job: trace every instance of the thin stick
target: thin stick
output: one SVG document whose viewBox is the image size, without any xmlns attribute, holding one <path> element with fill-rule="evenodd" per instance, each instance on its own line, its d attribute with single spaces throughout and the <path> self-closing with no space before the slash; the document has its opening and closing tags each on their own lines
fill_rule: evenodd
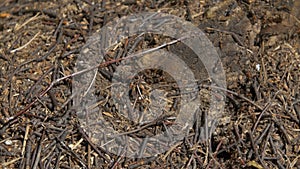
<svg viewBox="0 0 300 169">
<path fill-rule="evenodd" d="M 20 50 L 21 50 L 30 44 L 40 33 L 40 31 L 35 35 L 33 35 L 35 36 L 24 45 L 20 47 L 10 51 L 10 53 L 14 53 Z"/>
<path fill-rule="evenodd" d="M 271 100 L 269 101 L 260 114 L 252 130 L 251 134 L 253 135 L 256 129 L 259 122 L 263 115 L 268 109 L 271 105 L 273 103 L 271 103 L 277 95 L 280 91 L 281 93 L 281 90 L 280 90 L 276 92 Z"/>
<path fill-rule="evenodd" d="M 167 160 L 166 159 L 171 153 L 175 148 L 182 144 L 182 141 L 181 141 L 177 143 L 171 147 L 170 148 L 165 154 L 162 158 L 163 161 Z"/>
<path fill-rule="evenodd" d="M 204 87 L 208 88 L 212 88 L 216 89 L 221 90 L 234 95 L 250 103 L 255 106 L 262 111 L 263 109 L 263 108 L 255 103 L 251 100 L 243 96 L 238 94 L 238 93 L 232 91 L 224 88 L 212 85 L 201 85 Z"/>
<path fill-rule="evenodd" d="M 37 146 L 36 154 L 33 165 L 32 164 L 32 169 L 36 169 L 40 160 L 41 157 L 42 145 L 45 135 L 45 129 L 43 129 L 42 136 L 40 137 L 39 144 Z"/>
<path fill-rule="evenodd" d="M 41 13 L 39 11 L 37 14 L 26 21 L 21 25 L 17 24 L 16 25 L 14 29 L 14 31 L 17 31 L 23 27 L 30 22 L 35 20 L 38 19 L 38 15 Z"/>
<path fill-rule="evenodd" d="M 82 135 L 89 144 L 90 146 L 91 144 L 91 148 L 93 148 L 99 156 L 106 160 L 108 162 L 110 162 L 110 159 L 103 154 L 104 153 L 101 153 L 106 151 L 101 148 L 98 148 L 97 146 L 93 144 L 89 138 L 83 130 L 82 128 L 78 127 L 79 134 L 80 132 Z M 102 152 L 99 151 L 101 150 Z M 109 153 L 108 155 L 110 155 Z"/>
<path fill-rule="evenodd" d="M 4 168 L 9 165 L 15 163 L 15 162 L 20 160 L 21 159 L 23 158 L 21 157 L 17 157 L 19 158 L 16 158 L 10 161 L 2 163 L 1 166 Z"/>
<path fill-rule="evenodd" d="M 29 129 L 30 129 L 30 125 L 28 124 L 26 127 L 25 134 L 24 138 L 23 145 L 21 153 L 23 157 L 24 157 L 26 145 L 27 144 Z"/>
</svg>

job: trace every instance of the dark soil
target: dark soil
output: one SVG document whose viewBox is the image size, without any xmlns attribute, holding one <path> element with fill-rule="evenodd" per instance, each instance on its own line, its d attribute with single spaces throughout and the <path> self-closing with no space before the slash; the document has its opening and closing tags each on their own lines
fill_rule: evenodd
<svg viewBox="0 0 300 169">
<path fill-rule="evenodd" d="M 151 0 L 142 1 L 134 0 L 110 1 L 70 0 L 36 1 L 26 0 L 2 0 L 0 6 L 0 168 L 258 168 L 300 168 L 300 15 L 300 0 L 202 0 L 198 1 L 190 0 L 157 1 Z M 76 92 L 72 90 L 72 78 L 59 79 L 75 73 L 74 66 L 82 48 L 91 36 L 109 22 L 123 16 L 146 11 L 151 12 L 161 12 L 174 15 L 192 23 L 204 32 L 216 48 L 220 56 L 226 75 L 227 89 L 221 89 L 221 98 L 226 98 L 225 112 L 211 138 L 204 140 L 199 140 L 199 131 L 205 115 L 207 105 L 204 103 L 199 116 L 186 137 L 167 152 L 147 158 L 124 158 L 124 151 L 116 156 L 99 145 L 80 121 L 83 117 L 74 108 L 74 96 Z M 150 103 L 149 99 L 138 99 L 140 90 L 146 96 L 150 88 L 156 87 L 157 91 L 165 91 L 170 98 L 167 112 L 164 117 L 158 117 L 155 122 L 140 126 L 121 115 L 109 99 L 110 94 L 108 90 L 114 69 L 120 63 L 114 63 L 98 69 L 99 74 L 96 79 L 97 92 L 95 94 L 102 98 L 96 105 L 106 121 L 117 131 L 138 138 L 154 135 L 165 130 L 165 125 L 172 125 L 174 121 L 169 117 L 176 117 L 176 97 L 170 97 L 178 94 L 178 87 L 171 76 L 159 70 L 146 70 L 135 77 L 130 86 L 130 101 L 145 110 Z M 211 83 L 200 63 L 194 64 L 192 60 L 195 76 L 201 83 L 200 97 L 206 97 L 205 93 L 209 93 Z M 133 46 L 138 37 L 130 37 L 121 42 L 119 46 L 110 51 L 106 56 L 107 62 L 120 52 L 124 58 L 130 53 L 128 48 Z M 146 47 L 153 48 L 171 39 L 150 34 L 145 36 L 141 43 L 135 46 L 135 52 Z M 178 42 L 164 47 L 169 51 L 185 57 L 193 55 L 185 46 Z M 192 61 L 188 57 L 185 61 Z"/>
</svg>

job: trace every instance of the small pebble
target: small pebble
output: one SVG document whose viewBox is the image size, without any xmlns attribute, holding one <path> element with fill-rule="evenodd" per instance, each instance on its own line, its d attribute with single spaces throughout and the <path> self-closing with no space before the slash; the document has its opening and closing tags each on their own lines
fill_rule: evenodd
<svg viewBox="0 0 300 169">
<path fill-rule="evenodd" d="M 7 140 L 6 139 L 5 144 L 9 146 L 13 144 L 14 143 L 10 140 Z"/>
<path fill-rule="evenodd" d="M 256 67 L 257 71 L 260 71 L 260 64 L 256 64 Z"/>
</svg>

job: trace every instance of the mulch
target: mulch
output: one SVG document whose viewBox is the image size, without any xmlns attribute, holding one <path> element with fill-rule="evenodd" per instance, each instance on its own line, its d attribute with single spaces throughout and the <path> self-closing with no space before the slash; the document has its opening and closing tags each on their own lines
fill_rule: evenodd
<svg viewBox="0 0 300 169">
<path fill-rule="evenodd" d="M 203 0 L 197 1 L 189 0 L 156 1 L 124 0 L 120 1 L 60 0 L 45 1 L 5 0 L 0 2 L 0 156 L 1 168 L 258 168 L 299 168 L 300 164 L 300 14 L 300 1 L 264 0 Z M 82 125 L 81 118 L 73 107 L 75 91 L 72 90 L 74 67 L 82 48 L 91 36 L 112 20 L 135 13 L 157 11 L 177 16 L 193 24 L 204 32 L 218 51 L 225 71 L 227 88 L 221 90 L 226 101 L 224 115 L 209 139 L 199 140 L 199 126 L 203 119 L 198 119 L 185 138 L 170 148 L 167 152 L 144 158 L 127 158 L 121 150 L 119 155 L 113 154 L 97 144 Z M 110 94 L 108 88 L 113 72 L 119 63 L 114 63 L 98 70 L 99 75 L 96 79 L 98 88 L 96 93 L 103 101 L 97 105 L 105 120 L 117 130 L 138 138 L 156 134 L 165 130 L 166 125 L 172 125 L 174 121 L 170 117 L 177 113 L 169 114 L 173 111 L 176 98 L 170 101 L 168 117 L 159 117 L 157 121 L 140 126 L 120 115 L 109 99 Z M 141 75 L 137 75 L 131 85 L 130 100 L 143 110 L 150 103 L 137 100 L 141 88 L 147 93 L 148 89 L 156 85 L 158 93 L 166 91 L 173 96 L 179 92 L 173 78 L 164 72 L 155 70 L 146 70 L 141 81 Z M 154 47 L 165 42 L 169 38 L 148 34 L 138 46 L 134 43 L 138 37 L 127 38 L 107 56 L 107 60 L 120 53 L 125 57 L 128 53 L 130 47 L 135 46 L 137 51 L 145 46 Z M 212 81 L 203 81 L 199 95 L 203 96 L 210 91 Z M 167 50 L 179 53 L 187 48 L 178 43 L 174 45 L 166 46 Z M 206 110 L 204 105 L 203 111 L 204 115 Z"/>
</svg>

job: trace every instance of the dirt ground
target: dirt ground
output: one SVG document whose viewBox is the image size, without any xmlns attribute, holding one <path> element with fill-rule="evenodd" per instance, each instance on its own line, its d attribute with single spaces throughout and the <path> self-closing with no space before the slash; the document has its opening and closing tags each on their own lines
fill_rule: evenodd
<svg viewBox="0 0 300 169">
<path fill-rule="evenodd" d="M 0 147 L 0 168 L 258 168 L 300 168 L 300 55 L 300 1 L 296 0 L 174 0 L 169 1 L 157 0 L 124 0 L 120 1 L 68 0 L 37 1 L 27 0 L 1 0 L 0 5 Z M 125 156 L 113 154 L 98 145 L 82 127 L 78 113 L 72 107 L 73 103 L 72 78 L 59 79 L 74 73 L 74 66 L 81 49 L 91 35 L 99 30 L 110 21 L 123 16 L 146 11 L 151 12 L 161 12 L 177 16 L 193 24 L 203 31 L 216 48 L 225 70 L 227 89 L 222 89 L 222 97 L 226 97 L 225 114 L 209 140 L 203 141 L 198 140 L 199 125 L 197 120 L 187 137 L 166 152 L 155 156 L 144 158 L 129 158 Z M 118 114 L 113 105 L 108 101 L 98 103 L 106 120 L 119 132 L 138 131 L 130 133 L 136 137 L 142 137 L 162 131 L 165 124 L 172 124 L 172 120 L 164 119 L 151 125 L 137 126 Z M 100 81 L 98 95 L 102 97 L 110 96 L 103 84 L 111 79 L 114 67 L 119 64 L 115 63 L 106 67 L 98 68 Z M 174 83 L 172 79 L 162 72 L 152 70 L 145 73 L 147 85 Z M 137 48 L 146 45 L 154 47 L 167 38 L 149 34 Z M 124 58 L 129 52 L 126 45 L 132 45 L 136 36 L 121 44 L 111 55 L 121 50 Z M 181 44 L 165 46 L 170 51 L 186 51 Z M 134 101 L 138 92 L 132 89 L 130 98 Z M 145 102 L 137 102 L 138 107 L 143 108 Z M 171 88 L 167 87 L 159 89 L 171 92 Z"/>
</svg>

